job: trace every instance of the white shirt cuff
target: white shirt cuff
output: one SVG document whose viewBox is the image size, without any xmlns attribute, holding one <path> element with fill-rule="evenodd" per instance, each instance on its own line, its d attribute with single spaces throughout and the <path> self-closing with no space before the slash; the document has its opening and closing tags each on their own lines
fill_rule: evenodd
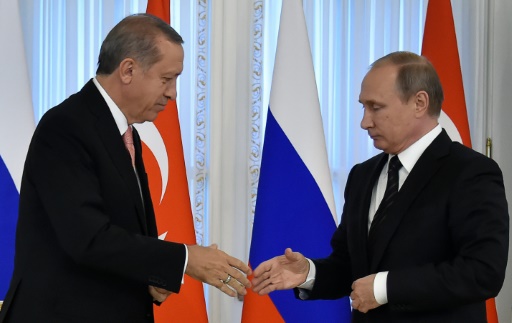
<svg viewBox="0 0 512 323">
<path fill-rule="evenodd" d="M 316 268 L 314 263 L 308 258 L 305 258 L 308 260 L 309 264 L 309 271 L 306 279 L 305 282 L 298 286 L 298 288 L 309 290 L 312 290 L 314 285 L 316 274 Z"/>
<path fill-rule="evenodd" d="M 376 274 L 374 281 L 374 295 L 376 300 L 378 304 L 383 305 L 388 303 L 387 294 L 387 277 L 388 273 L 387 271 L 385 272 L 380 272 Z"/>
<path fill-rule="evenodd" d="M 186 245 L 184 244 L 185 249 L 185 253 L 186 255 L 183 269 L 182 282 L 183 285 L 184 283 L 184 279 L 185 271 L 187 267 L 188 261 L 188 249 Z"/>
<path fill-rule="evenodd" d="M 313 288 L 315 280 L 316 272 L 316 267 L 312 261 L 308 258 L 305 258 L 308 260 L 309 264 L 309 271 L 306 279 L 305 282 L 298 286 L 297 287 L 299 291 L 299 298 L 303 300 L 305 300 L 309 298 L 309 293 Z"/>
</svg>

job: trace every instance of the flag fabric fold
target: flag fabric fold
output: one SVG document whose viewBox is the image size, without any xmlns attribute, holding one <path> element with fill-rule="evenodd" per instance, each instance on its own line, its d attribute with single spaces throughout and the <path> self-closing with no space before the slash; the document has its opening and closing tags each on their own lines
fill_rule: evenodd
<svg viewBox="0 0 512 323">
<path fill-rule="evenodd" d="M 35 126 L 28 72 L 26 63 L 18 1 L 0 0 L 0 43 L 10 45 L 0 51 L 0 60 L 5 63 L 0 78 L 0 257 L 0 302 L 5 297 L 12 274 L 14 262 L 14 253 L 15 231 L 18 213 L 19 191 L 25 158 Z"/>
<path fill-rule="evenodd" d="M 169 101 L 164 111 L 160 113 L 154 123 L 147 122 L 137 127 L 143 142 L 143 157 L 150 187 L 160 239 L 187 244 L 196 244 L 196 239 L 187 179 L 178 112 L 176 101 Z M 161 306 L 155 306 L 155 322 L 208 322 L 203 286 L 202 283 L 186 275 L 179 294 L 172 294 Z M 170 24 L 170 0 L 148 0 L 146 12 L 160 18 Z"/>
<path fill-rule="evenodd" d="M 18 1 L 0 0 L 0 42 L 10 46 L 0 51 L 0 60 L 7 63 L 0 74 L 0 215 L 0 278 L 0 300 L 3 300 L 8 289 L 14 267 L 14 244 L 18 214 L 19 192 L 25 159 L 33 132 L 35 128 L 34 117 L 27 66 L 25 59 L 25 53 Z"/>
<path fill-rule="evenodd" d="M 442 113 L 439 121 L 442 127 L 446 129 L 452 140 L 458 141 L 471 148 L 472 147 L 464 91 L 460 60 L 451 4 L 451 0 L 429 0 L 427 10 L 423 40 L 422 49 L 422 55 L 428 58 L 435 68 L 439 76 L 444 92 L 444 100 L 442 108 Z M 490 323 L 498 323 L 497 313 L 494 298 L 486 301 L 487 321 Z"/>
<path fill-rule="evenodd" d="M 327 257 L 331 251 L 330 240 L 336 228 L 334 201 L 326 148 L 311 52 L 301 0 L 283 0 L 280 25 L 265 134 L 249 262 L 254 269 L 262 262 L 275 256 L 283 254 L 288 246 L 310 258 Z M 350 322 L 350 309 L 348 297 L 338 300 L 302 301 L 295 298 L 292 290 L 273 292 L 266 296 L 259 296 L 250 290 L 245 298 L 242 315 L 242 322 Z"/>
<path fill-rule="evenodd" d="M 454 23 L 451 4 L 450 0 L 429 0 L 427 10 L 423 40 L 422 49 L 422 55 L 428 58 L 435 68 L 440 78 L 444 93 L 444 99 L 440 121 L 441 125 L 446 129 L 452 140 L 460 142 L 471 148 L 471 142 L 467 112 L 466 108 L 462 75 Z"/>
</svg>

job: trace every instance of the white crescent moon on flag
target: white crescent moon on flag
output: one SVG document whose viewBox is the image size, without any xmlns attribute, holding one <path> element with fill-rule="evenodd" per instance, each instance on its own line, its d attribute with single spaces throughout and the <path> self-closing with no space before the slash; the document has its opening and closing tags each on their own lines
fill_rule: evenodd
<svg viewBox="0 0 512 323">
<path fill-rule="evenodd" d="M 163 233 L 158 236 L 158 239 L 161 240 L 165 240 L 166 236 L 168 232 L 169 231 L 167 231 Z"/>
<path fill-rule="evenodd" d="M 442 110 L 438 121 L 442 128 L 444 128 L 447 132 L 452 141 L 456 141 L 462 143 L 462 139 L 460 134 L 456 126 L 446 113 Z"/>
<path fill-rule="evenodd" d="M 159 131 L 156 127 L 153 122 L 147 122 L 140 124 L 138 124 L 136 128 L 140 135 L 141 139 L 148 147 L 155 157 L 159 167 L 161 173 L 162 187 L 162 191 L 160 201 L 161 202 L 165 194 L 168 181 L 169 169 L 168 159 L 166 147 L 162 137 Z"/>
</svg>

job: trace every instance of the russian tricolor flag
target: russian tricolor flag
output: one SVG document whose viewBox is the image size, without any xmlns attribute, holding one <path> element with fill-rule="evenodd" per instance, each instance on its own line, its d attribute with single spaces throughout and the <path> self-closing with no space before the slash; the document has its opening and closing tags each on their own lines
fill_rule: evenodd
<svg viewBox="0 0 512 323">
<path fill-rule="evenodd" d="M 8 289 L 13 269 L 15 231 L 18 211 L 19 191 L 25 158 L 32 135 L 35 128 L 30 90 L 23 43 L 23 38 L 19 12 L 18 1 L 0 0 L 0 43 L 5 45 L 0 52 L 0 60 L 3 64 L 2 73 L 0 73 L 0 301 L 4 299 Z"/>
<path fill-rule="evenodd" d="M 331 253 L 330 240 L 336 228 L 335 208 L 320 109 L 311 52 L 301 0 L 283 0 L 276 55 L 265 135 L 249 262 L 252 268 L 256 268 L 261 262 L 282 254 L 288 246 L 310 258 L 326 257 Z M 350 310 L 348 298 L 331 301 L 298 301 L 291 290 L 273 292 L 267 296 L 259 296 L 251 291 L 245 298 L 242 318 L 242 322 L 350 322 Z"/>
</svg>

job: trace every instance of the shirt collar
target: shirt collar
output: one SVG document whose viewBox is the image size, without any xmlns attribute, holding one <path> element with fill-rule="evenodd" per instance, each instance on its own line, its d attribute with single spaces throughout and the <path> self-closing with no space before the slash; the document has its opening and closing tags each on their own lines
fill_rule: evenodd
<svg viewBox="0 0 512 323">
<path fill-rule="evenodd" d="M 409 173 L 412 169 L 420 157 L 426 149 L 435 139 L 442 131 L 442 127 L 438 123 L 438 125 L 405 150 L 398 154 L 398 156 L 403 167 Z M 389 154 L 389 158 L 393 157 Z"/>
<path fill-rule="evenodd" d="M 122 135 L 125 133 L 128 127 L 128 123 L 126 118 L 122 112 L 112 99 L 101 85 L 94 76 L 93 82 L 106 102 L 113 117 L 120 133 Z"/>
</svg>

